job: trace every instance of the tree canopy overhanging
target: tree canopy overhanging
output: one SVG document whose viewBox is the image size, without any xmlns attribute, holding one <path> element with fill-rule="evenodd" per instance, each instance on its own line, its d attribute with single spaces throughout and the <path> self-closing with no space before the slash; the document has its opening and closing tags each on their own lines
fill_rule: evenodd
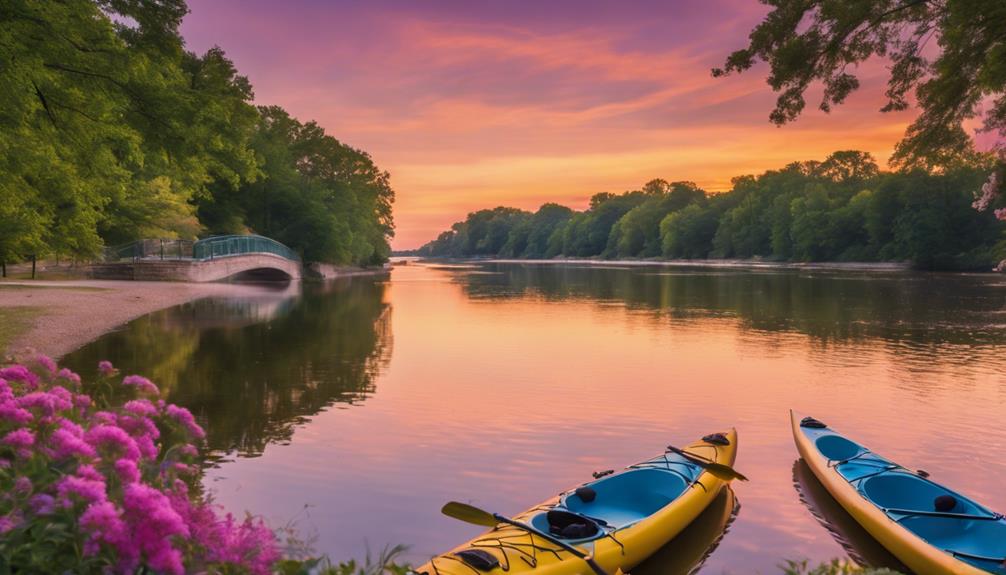
<svg viewBox="0 0 1006 575">
<path fill-rule="evenodd" d="M 364 264 L 384 261 L 390 252 L 388 241 L 394 232 L 391 207 L 394 197 L 388 173 L 379 169 L 368 154 L 336 141 L 314 122 L 301 123 L 276 107 L 254 107 L 252 86 L 218 47 L 200 55 L 187 51 L 177 28 L 187 11 L 184 0 L 135 1 L 129 0 L 10 0 L 0 6 L 0 113 L 0 261 L 15 261 L 33 253 L 93 257 L 105 246 L 144 237 L 194 237 L 198 234 L 255 232 L 282 240 L 310 260 Z"/>
<path fill-rule="evenodd" d="M 895 166 L 943 168 L 974 154 L 971 139 L 964 129 L 964 121 L 978 118 L 984 129 L 1006 139 L 1006 3 L 1001 0 L 761 0 L 772 9 L 750 34 L 748 46 L 730 54 L 722 68 L 713 69 L 713 76 L 746 71 L 760 60 L 769 64 L 768 84 L 780 95 L 769 119 L 779 125 L 796 119 L 806 107 L 805 93 L 814 81 L 823 83 L 824 89 L 819 108 L 827 112 L 861 86 L 855 68 L 872 57 L 884 57 L 891 63 L 884 111 L 906 110 L 914 98 L 921 112 L 897 146 L 892 161 Z"/>
</svg>

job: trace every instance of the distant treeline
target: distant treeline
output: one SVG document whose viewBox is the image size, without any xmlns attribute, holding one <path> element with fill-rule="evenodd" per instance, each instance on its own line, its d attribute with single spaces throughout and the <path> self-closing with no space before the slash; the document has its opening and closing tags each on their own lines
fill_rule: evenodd
<svg viewBox="0 0 1006 575">
<path fill-rule="evenodd" d="M 840 150 L 821 162 L 799 162 L 755 176 L 734 177 L 731 191 L 710 195 L 691 182 L 652 180 L 639 189 L 619 194 L 601 193 L 591 197 L 589 208 L 581 213 L 553 203 L 544 204 L 534 213 L 506 207 L 476 211 L 415 252 L 430 257 L 466 257 L 481 256 L 526 258 L 583 257 L 620 258 L 759 258 L 802 261 L 910 261 L 917 267 L 929 269 L 989 269 L 1004 256 L 1003 225 L 990 213 L 973 210 L 974 192 L 980 188 L 990 168 L 982 158 L 937 174 L 920 171 L 881 172 L 869 153 Z"/>
<path fill-rule="evenodd" d="M 200 55 L 187 51 L 177 29 L 188 10 L 184 0 L 141 2 L 105 0 L 69 0 L 61 2 L 9 0 L 0 7 L 0 175 L 0 261 L 14 261 L 32 255 L 96 256 L 103 247 L 146 237 L 194 237 L 198 235 L 255 232 L 285 242 L 309 260 L 362 264 L 385 261 L 393 228 L 391 206 L 394 197 L 387 172 L 380 170 L 366 153 L 339 142 L 314 122 L 302 123 L 277 107 L 254 107 L 252 86 L 218 47 Z"/>
</svg>

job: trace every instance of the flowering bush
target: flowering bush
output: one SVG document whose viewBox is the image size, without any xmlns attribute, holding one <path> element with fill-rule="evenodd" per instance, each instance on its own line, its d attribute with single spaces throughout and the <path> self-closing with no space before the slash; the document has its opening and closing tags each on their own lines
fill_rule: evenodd
<svg viewBox="0 0 1006 575">
<path fill-rule="evenodd" d="M 118 382 L 116 369 L 106 361 L 99 365 L 100 378 L 83 391 L 80 376 L 66 369 L 59 370 L 51 359 L 40 355 L 25 365 L 11 365 L 0 369 L 0 570 L 5 572 L 60 573 L 112 572 L 131 573 L 143 570 L 169 574 L 192 572 L 265 574 L 272 572 L 280 557 L 276 536 L 259 518 L 236 519 L 196 493 L 198 451 L 194 444 L 205 436 L 189 410 L 161 401 L 157 387 L 146 378 L 130 375 Z"/>
</svg>

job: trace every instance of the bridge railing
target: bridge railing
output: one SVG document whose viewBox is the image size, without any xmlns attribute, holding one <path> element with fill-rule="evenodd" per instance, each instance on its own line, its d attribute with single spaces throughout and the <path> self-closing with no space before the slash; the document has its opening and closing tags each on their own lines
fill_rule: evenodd
<svg viewBox="0 0 1006 575">
<path fill-rule="evenodd" d="M 104 258 L 105 262 L 156 260 L 205 260 L 256 253 L 269 253 L 299 262 L 299 255 L 286 245 L 266 237 L 254 235 L 229 235 L 225 236 L 214 236 L 195 241 L 171 239 L 143 239 L 118 246 L 105 248 Z"/>
<path fill-rule="evenodd" d="M 130 243 L 104 248 L 104 261 L 109 262 L 123 261 L 192 259 L 194 241 L 173 239 L 142 239 Z"/>
<path fill-rule="evenodd" d="M 229 235 L 227 236 L 214 236 L 196 241 L 193 247 L 193 258 L 203 260 L 254 253 L 268 253 L 280 256 L 295 261 L 300 259 L 297 253 L 287 246 L 270 238 L 254 235 Z"/>
</svg>

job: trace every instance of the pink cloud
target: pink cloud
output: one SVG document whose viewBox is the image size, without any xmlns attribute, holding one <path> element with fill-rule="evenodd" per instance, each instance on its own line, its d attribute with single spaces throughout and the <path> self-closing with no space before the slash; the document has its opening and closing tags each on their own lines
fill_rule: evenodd
<svg viewBox="0 0 1006 575">
<path fill-rule="evenodd" d="M 314 119 L 342 141 L 367 150 L 391 175 L 397 194 L 395 247 L 416 247 L 473 209 L 504 204 L 532 209 L 546 201 L 561 201 L 581 208 L 593 192 L 629 190 L 652 178 L 691 179 L 714 190 L 724 189 L 732 176 L 776 167 L 794 160 L 819 158 L 835 149 L 861 148 L 885 160 L 912 114 L 881 115 L 884 70 L 882 62 L 862 68 L 864 88 L 830 116 L 811 110 L 798 123 L 779 129 L 766 122 L 775 98 L 764 82 L 764 69 L 725 79 L 712 79 L 708 71 L 743 42 L 767 8 L 753 0 L 687 0 L 625 4 L 592 0 L 539 3 L 473 3 L 448 1 L 426 5 L 386 0 L 356 4 L 219 0 L 195 0 L 182 31 L 193 50 L 220 44 L 255 85 L 258 103 L 279 104 L 303 120 Z"/>
</svg>

